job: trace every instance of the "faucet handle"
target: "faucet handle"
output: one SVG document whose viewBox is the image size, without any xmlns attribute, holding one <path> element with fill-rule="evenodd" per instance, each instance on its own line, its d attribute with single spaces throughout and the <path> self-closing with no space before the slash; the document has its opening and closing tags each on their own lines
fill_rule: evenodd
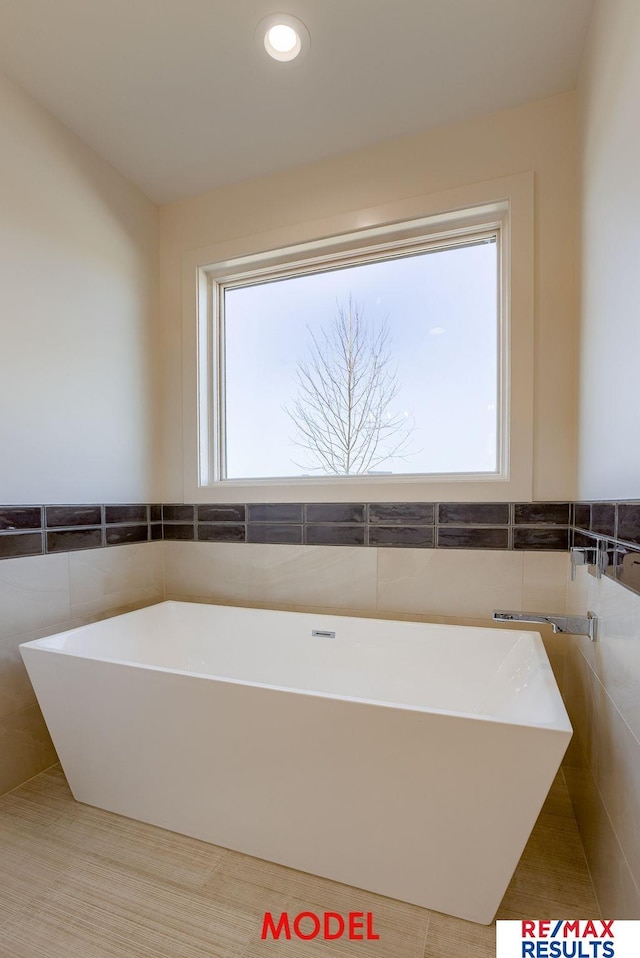
<svg viewBox="0 0 640 958">
<path fill-rule="evenodd" d="M 575 547 L 575 546 L 570 549 L 571 571 L 571 581 L 575 581 L 576 577 L 576 572 L 577 566 L 585 565 L 587 562 L 586 553 L 592 549 L 585 547 Z"/>
<path fill-rule="evenodd" d="M 571 581 L 575 581 L 576 575 L 576 568 L 580 565 L 587 565 L 591 568 L 589 570 L 597 579 L 601 578 L 608 565 L 608 560 L 606 544 L 604 540 L 598 538 L 594 546 L 580 547 L 574 546 L 570 548 L 571 571 Z"/>
</svg>

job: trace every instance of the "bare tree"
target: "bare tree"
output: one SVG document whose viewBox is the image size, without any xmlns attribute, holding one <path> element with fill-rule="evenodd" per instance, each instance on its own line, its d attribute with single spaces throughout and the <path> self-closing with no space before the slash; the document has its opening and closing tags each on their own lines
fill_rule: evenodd
<svg viewBox="0 0 640 958">
<path fill-rule="evenodd" d="M 295 463 L 306 471 L 343 475 L 368 473 L 395 457 L 403 457 L 413 428 L 406 415 L 392 413 L 392 404 L 399 390 L 396 370 L 392 366 L 389 329 L 386 319 L 377 331 L 364 323 L 362 310 L 350 297 L 346 308 L 338 304 L 335 318 L 330 328 L 321 330 L 319 337 L 310 332 L 309 358 L 297 364 L 296 376 L 298 391 L 295 401 L 286 411 L 296 427 L 295 444 L 307 451 L 307 461 Z"/>
</svg>

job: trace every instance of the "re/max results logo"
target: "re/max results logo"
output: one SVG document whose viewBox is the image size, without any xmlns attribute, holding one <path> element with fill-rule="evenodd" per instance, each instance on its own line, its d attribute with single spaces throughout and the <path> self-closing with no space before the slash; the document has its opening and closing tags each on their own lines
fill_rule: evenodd
<svg viewBox="0 0 640 958">
<path fill-rule="evenodd" d="M 496 921 L 496 958 L 636 958 L 640 953 L 640 921 L 556 919 L 558 920 Z"/>
</svg>

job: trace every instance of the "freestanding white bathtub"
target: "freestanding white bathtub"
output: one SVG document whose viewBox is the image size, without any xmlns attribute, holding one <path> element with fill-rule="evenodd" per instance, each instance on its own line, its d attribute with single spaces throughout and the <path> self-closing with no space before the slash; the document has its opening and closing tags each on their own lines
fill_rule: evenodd
<svg viewBox="0 0 640 958">
<path fill-rule="evenodd" d="M 168 602 L 21 645 L 21 651 L 74 796 L 83 802 L 252 855 L 473 921 L 489 924 L 493 918 L 571 737 L 571 728 L 539 635 L 533 633 Z"/>
</svg>

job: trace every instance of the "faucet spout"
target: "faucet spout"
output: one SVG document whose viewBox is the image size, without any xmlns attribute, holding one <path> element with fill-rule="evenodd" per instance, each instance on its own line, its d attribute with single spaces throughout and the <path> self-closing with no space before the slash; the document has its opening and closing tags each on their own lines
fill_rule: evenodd
<svg viewBox="0 0 640 958">
<path fill-rule="evenodd" d="M 544 624 L 551 624 L 554 633 L 581 635 L 588 636 L 592 641 L 596 641 L 597 635 L 597 615 L 588 611 L 586 616 L 545 614 L 511 611 L 500 611 L 496 610 L 493 614 L 493 620 L 503 622 L 520 622 Z"/>
</svg>

